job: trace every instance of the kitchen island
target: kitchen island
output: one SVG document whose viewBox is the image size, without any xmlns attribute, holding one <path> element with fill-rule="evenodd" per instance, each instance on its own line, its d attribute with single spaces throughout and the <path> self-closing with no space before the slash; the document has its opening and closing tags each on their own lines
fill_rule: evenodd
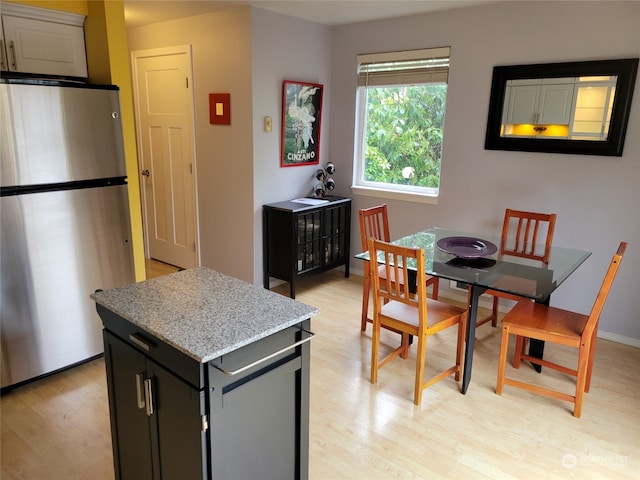
<svg viewBox="0 0 640 480">
<path fill-rule="evenodd" d="M 117 478 L 133 478 L 300 479 L 308 478 L 309 341 L 313 335 L 309 330 L 311 317 L 318 309 L 204 267 L 200 267 L 106 291 L 99 291 L 92 295 L 104 326 L 105 362 L 107 373 L 115 471 Z"/>
</svg>

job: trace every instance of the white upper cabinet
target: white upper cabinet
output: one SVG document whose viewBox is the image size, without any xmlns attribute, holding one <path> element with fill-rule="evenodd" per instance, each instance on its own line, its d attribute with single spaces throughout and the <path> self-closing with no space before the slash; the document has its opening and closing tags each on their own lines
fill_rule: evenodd
<svg viewBox="0 0 640 480">
<path fill-rule="evenodd" d="M 1 54 L 3 71 L 87 78 L 87 68 L 85 44 L 83 27 L 84 17 L 80 15 L 21 5 L 6 3 L 2 7 L 2 50 Z"/>
<path fill-rule="evenodd" d="M 540 87 L 536 85 L 526 85 L 522 86 L 508 86 L 509 92 L 509 96 L 507 106 L 506 124 L 523 124 L 536 123 L 535 119 L 537 115 L 537 107 L 540 95 Z"/>
<path fill-rule="evenodd" d="M 543 82 L 525 85 L 514 82 L 508 86 L 507 115 L 507 124 L 553 124 L 566 125 L 570 124 L 575 79 L 547 79 Z M 570 80 L 570 82 L 551 83 L 550 80 Z"/>
<path fill-rule="evenodd" d="M 575 78 L 546 79 L 542 82 L 534 84 L 524 85 L 513 82 L 509 87 L 509 94 L 507 116 L 507 123 L 512 124 L 532 123 L 539 124 L 549 124 L 568 125 L 571 118 L 571 109 L 573 101 L 573 94 L 575 87 Z"/>
<path fill-rule="evenodd" d="M 568 125 L 570 121 L 572 102 L 575 88 L 573 84 L 562 84 L 560 85 L 545 85 L 541 86 L 539 106 L 539 114 L 538 123 L 547 124 L 555 124 Z"/>
</svg>

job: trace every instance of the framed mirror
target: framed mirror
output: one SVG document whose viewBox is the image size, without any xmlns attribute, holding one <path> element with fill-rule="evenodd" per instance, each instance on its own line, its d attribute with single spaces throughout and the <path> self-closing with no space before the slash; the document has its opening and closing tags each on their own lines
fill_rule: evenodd
<svg viewBox="0 0 640 480">
<path fill-rule="evenodd" d="M 485 149 L 558 153 L 618 156 L 622 155 L 632 98 L 638 66 L 638 58 L 610 60 L 494 67 L 485 144 Z"/>
</svg>

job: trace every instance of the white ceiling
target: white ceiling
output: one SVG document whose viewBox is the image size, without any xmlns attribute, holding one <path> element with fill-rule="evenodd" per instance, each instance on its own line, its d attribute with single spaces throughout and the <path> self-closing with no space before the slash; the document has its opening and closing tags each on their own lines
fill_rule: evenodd
<svg viewBox="0 0 640 480">
<path fill-rule="evenodd" d="M 252 1 L 238 0 L 217 1 L 201 0 L 124 0 L 126 27 L 134 27 L 164 21 L 209 13 L 240 5 L 248 5 L 331 26 L 345 24 L 458 8 L 506 0 L 290 0 L 286 1 L 256 0 Z"/>
</svg>

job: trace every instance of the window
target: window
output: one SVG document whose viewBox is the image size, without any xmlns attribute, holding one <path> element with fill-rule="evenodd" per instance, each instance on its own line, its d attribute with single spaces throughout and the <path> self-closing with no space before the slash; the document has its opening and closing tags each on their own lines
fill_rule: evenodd
<svg viewBox="0 0 640 480">
<path fill-rule="evenodd" d="M 357 193 L 400 198 L 414 197 L 418 202 L 437 197 L 439 188 L 450 47 L 443 48 L 362 55 L 358 55 L 358 86 L 356 116 L 356 138 L 353 188 Z"/>
</svg>

